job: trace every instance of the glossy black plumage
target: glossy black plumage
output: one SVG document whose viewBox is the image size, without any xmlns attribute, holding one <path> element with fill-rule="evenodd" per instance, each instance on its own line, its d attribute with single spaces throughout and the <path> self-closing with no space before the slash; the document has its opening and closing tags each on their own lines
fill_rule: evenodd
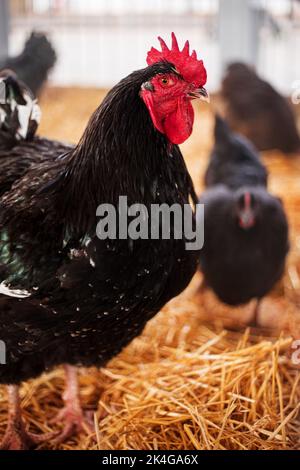
<svg viewBox="0 0 300 470">
<path fill-rule="evenodd" d="M 0 234 L 1 238 L 0 265 L 2 279 L 10 289 L 10 295 L 0 295 L 0 311 L 1 339 L 7 344 L 7 365 L 0 367 L 0 383 L 16 383 L 39 374 L 46 369 L 62 363 L 102 366 L 142 331 L 146 323 L 166 302 L 184 289 L 195 272 L 198 254 L 185 249 L 185 240 L 99 240 L 95 235 L 97 206 L 101 203 L 117 203 L 120 195 L 128 195 L 128 203 L 141 202 L 148 207 L 152 203 L 188 203 L 190 195 L 195 201 L 194 189 L 178 146 L 170 144 L 162 134 L 155 130 L 148 112 L 139 95 L 141 85 L 154 75 L 172 71 L 171 64 L 161 63 L 133 73 L 113 88 L 93 115 L 81 140 L 74 149 L 36 138 L 30 143 L 22 143 L 5 156 L 12 157 L 27 151 L 35 162 L 21 178 L 16 164 L 16 180 L 12 188 L 3 195 L 0 202 L 1 216 Z M 49 151 L 41 152 L 43 145 Z"/>
<path fill-rule="evenodd" d="M 267 191 L 266 184 L 267 174 L 256 153 L 246 142 L 230 132 L 226 124 L 221 120 L 217 118 L 216 127 L 216 142 L 206 176 L 206 182 L 209 187 L 201 196 L 199 202 L 205 205 L 205 217 L 204 221 L 205 235 L 204 246 L 200 253 L 200 265 L 206 283 L 223 302 L 232 305 L 244 304 L 253 298 L 259 299 L 268 293 L 284 272 L 285 262 L 289 247 L 288 234 L 288 222 L 281 201 Z M 251 199 L 251 203 L 255 218 L 255 224 L 247 229 L 240 227 L 239 214 L 240 202 L 244 200 L 246 193 Z"/>
<path fill-rule="evenodd" d="M 300 151 L 300 138 L 292 108 L 290 103 L 282 96 L 267 82 L 258 76 L 254 70 L 248 65 L 241 63 L 233 63 L 228 68 L 223 79 L 221 90 L 221 95 L 225 105 L 225 116 L 231 128 L 231 129 L 244 135 L 260 150 L 268 150 L 277 149 L 287 154 Z"/>
</svg>

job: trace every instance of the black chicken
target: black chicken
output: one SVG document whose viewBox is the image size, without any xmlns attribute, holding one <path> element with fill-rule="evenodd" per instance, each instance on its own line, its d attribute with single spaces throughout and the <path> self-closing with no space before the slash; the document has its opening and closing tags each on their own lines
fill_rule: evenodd
<svg viewBox="0 0 300 470">
<path fill-rule="evenodd" d="M 93 115 L 78 145 L 73 149 L 35 137 L 32 142 L 22 142 L 8 152 L 0 152 L 0 160 L 9 158 L 22 161 L 23 155 L 32 154 L 37 163 L 30 166 L 21 179 L 19 168 L 15 165 L 15 183 L 1 197 L 0 250 L 0 267 L 2 275 L 0 302 L 1 339 L 6 345 L 7 357 L 6 364 L 0 366 L 0 383 L 9 385 L 10 415 L 7 429 L 2 448 L 26 448 L 46 438 L 25 433 L 18 402 L 18 384 L 59 364 L 67 363 L 68 390 L 65 396 L 66 406 L 58 416 L 67 423 L 59 441 L 81 428 L 83 417 L 77 394 L 76 373 L 72 365 L 103 366 L 135 337 L 141 333 L 147 321 L 156 314 L 167 301 L 181 292 L 188 284 L 196 269 L 198 252 L 185 250 L 185 238 L 175 239 L 172 226 L 170 239 L 99 239 L 96 235 L 96 210 L 100 203 L 111 203 L 118 209 L 119 195 L 128 196 L 128 204 L 143 203 L 149 210 L 151 203 L 188 204 L 190 196 L 195 201 L 193 185 L 177 143 L 185 141 L 192 131 L 194 117 L 191 100 L 205 95 L 206 74 L 202 61 L 197 60 L 196 53 L 189 54 L 188 41 L 181 52 L 173 33 L 171 51 L 161 38 L 162 53 L 152 48 L 147 57 L 148 67 L 132 73 L 113 88 Z M 14 177 L 10 173 L 10 185 Z"/>
<path fill-rule="evenodd" d="M 215 122 L 215 127 L 214 131 L 215 143 L 205 175 L 205 184 L 207 188 L 218 184 L 222 184 L 233 190 L 239 189 L 244 186 L 267 186 L 267 180 L 268 176 L 265 166 L 263 165 L 257 152 L 253 145 L 245 138 L 238 134 L 231 132 L 226 122 L 217 115 Z"/>
<path fill-rule="evenodd" d="M 265 150 L 278 149 L 287 154 L 300 152 L 300 139 L 296 125 L 295 118 L 291 107 L 287 100 L 283 97 L 267 82 L 261 79 L 250 66 L 242 63 L 233 63 L 228 68 L 223 79 L 221 91 L 221 95 L 225 103 L 225 116 L 228 123 L 233 130 L 244 135 L 260 150 Z"/>
<path fill-rule="evenodd" d="M 200 264 L 204 277 L 205 284 L 209 286 L 223 302 L 232 305 L 244 304 L 253 298 L 259 299 L 254 315 L 256 318 L 260 298 L 267 294 L 283 274 L 286 256 L 289 248 L 287 219 L 281 201 L 269 193 L 266 188 L 267 174 L 255 150 L 245 139 L 230 132 L 225 122 L 217 117 L 215 132 L 216 141 L 205 180 L 209 188 L 202 195 L 199 202 L 204 204 L 205 210 L 204 224 L 205 232 L 204 246 L 200 253 Z"/>
<path fill-rule="evenodd" d="M 36 32 L 32 32 L 25 44 L 22 53 L 18 56 L 10 58 L 0 61 L 0 69 L 9 69 L 14 71 L 18 77 L 20 81 L 24 82 L 36 97 L 39 93 L 43 85 L 47 79 L 49 71 L 52 69 L 56 61 L 56 54 L 50 42 L 44 34 Z"/>
</svg>

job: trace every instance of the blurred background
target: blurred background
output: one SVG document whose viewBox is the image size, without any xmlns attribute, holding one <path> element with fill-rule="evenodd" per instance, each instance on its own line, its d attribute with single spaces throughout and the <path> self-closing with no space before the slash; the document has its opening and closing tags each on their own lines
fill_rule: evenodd
<svg viewBox="0 0 300 470">
<path fill-rule="evenodd" d="M 243 60 L 256 66 L 259 73 L 285 94 L 291 94 L 294 81 L 300 78 L 300 62 L 298 58 L 300 46 L 300 2 L 295 0 L 130 0 L 42 0 L 0 0 L 0 57 L 19 54 L 22 49 L 26 38 L 32 30 L 39 30 L 47 33 L 57 53 L 58 61 L 50 76 L 51 84 L 61 86 L 86 86 L 109 87 L 133 70 L 145 66 L 145 54 L 149 47 L 156 44 L 156 36 L 159 34 L 167 38 L 173 29 L 182 42 L 188 37 L 192 45 L 203 58 L 209 73 L 208 88 L 212 91 L 218 90 L 225 64 L 234 60 Z"/>
</svg>

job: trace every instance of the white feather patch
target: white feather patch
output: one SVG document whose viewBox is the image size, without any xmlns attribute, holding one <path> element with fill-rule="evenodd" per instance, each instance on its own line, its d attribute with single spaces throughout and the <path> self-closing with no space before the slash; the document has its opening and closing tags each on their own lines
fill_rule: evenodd
<svg viewBox="0 0 300 470">
<path fill-rule="evenodd" d="M 5 281 L 2 281 L 0 285 L 0 294 L 6 295 L 11 297 L 20 298 L 25 298 L 30 296 L 32 294 L 26 290 L 16 289 L 12 289 L 8 287 L 5 283 Z"/>
<path fill-rule="evenodd" d="M 41 110 L 39 105 L 38 104 L 37 100 L 34 100 L 30 119 L 35 121 L 38 125 L 40 123 L 41 119 Z"/>
<path fill-rule="evenodd" d="M 0 124 L 3 124 L 6 118 L 6 113 L 0 106 Z"/>
<path fill-rule="evenodd" d="M 31 99 L 28 95 L 24 94 L 23 97 L 25 100 L 27 104 L 25 105 L 17 105 L 19 123 L 18 134 L 21 138 L 25 139 L 27 136 L 30 118 L 32 111 L 32 107 L 33 103 Z"/>
</svg>

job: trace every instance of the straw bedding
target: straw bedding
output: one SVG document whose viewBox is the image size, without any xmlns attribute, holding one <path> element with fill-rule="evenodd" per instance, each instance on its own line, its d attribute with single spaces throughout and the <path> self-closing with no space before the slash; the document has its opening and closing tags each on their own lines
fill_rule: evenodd
<svg viewBox="0 0 300 470">
<path fill-rule="evenodd" d="M 136 339 L 103 370 L 82 369 L 80 377 L 82 403 L 87 411 L 94 411 L 95 432 L 74 437 L 58 447 L 64 449 L 260 449 L 300 449 L 300 368 L 291 361 L 293 339 L 300 338 L 300 314 L 298 308 L 300 300 L 300 217 L 298 211 L 300 200 L 300 159 L 288 159 L 283 155 L 273 152 L 263 157 L 271 173 L 271 190 L 284 199 L 291 226 L 292 247 L 284 279 L 262 303 L 258 327 L 255 331 L 245 326 L 253 310 L 253 303 L 233 309 L 220 304 L 211 292 L 200 291 L 201 275 L 197 274 L 186 291 L 167 305 L 147 326 L 142 336 Z M 48 89 L 43 97 L 42 104 L 44 114 L 41 130 L 42 134 L 67 141 L 77 141 L 90 114 L 103 96 L 102 91 L 75 89 Z M 58 368 L 22 386 L 22 404 L 26 421 L 31 430 L 41 432 L 56 429 L 49 423 L 62 405 L 61 395 L 64 387 L 63 370 Z M 201 104 L 201 109 L 197 109 L 196 122 L 192 138 L 183 145 L 183 152 L 198 190 L 201 190 L 201 175 L 204 171 L 212 141 L 213 116 L 208 107 Z M 0 436 L 4 432 L 7 416 L 7 402 L 4 388 L 0 388 Z M 49 443 L 42 448 L 55 448 Z"/>
</svg>

